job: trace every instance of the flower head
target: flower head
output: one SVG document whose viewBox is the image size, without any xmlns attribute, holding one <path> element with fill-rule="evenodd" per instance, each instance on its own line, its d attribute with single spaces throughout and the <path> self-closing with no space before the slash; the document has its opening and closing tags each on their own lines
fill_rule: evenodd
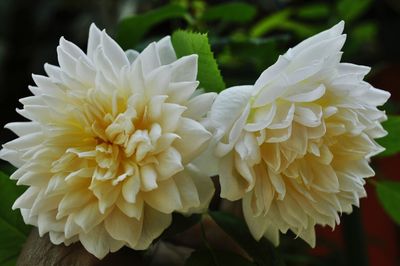
<svg viewBox="0 0 400 266">
<path fill-rule="evenodd" d="M 20 168 L 11 176 L 20 184 L 29 186 L 25 193 L 15 201 L 13 208 L 20 208 L 25 222 L 37 226 L 41 235 L 49 232 L 51 241 L 56 244 L 80 241 L 87 250 L 99 258 L 126 245 L 134 249 L 146 249 L 151 243 L 171 223 L 171 213 L 175 211 L 186 213 L 197 211 L 207 206 L 214 190 L 211 180 L 190 163 L 206 147 L 211 135 L 200 123 L 213 101 L 215 94 L 193 95 L 197 87 L 197 55 L 192 55 L 177 59 L 169 37 L 151 44 L 140 54 L 132 50 L 125 52 L 108 35 L 92 25 L 89 34 L 87 55 L 72 43 L 62 38 L 57 49 L 60 67 L 46 64 L 45 69 L 48 76 L 32 75 L 37 87 L 29 87 L 34 95 L 20 100 L 25 107 L 17 112 L 31 121 L 11 123 L 5 126 L 13 131 L 20 137 L 3 145 L 0 156 Z"/>
<path fill-rule="evenodd" d="M 377 106 L 384 104 L 389 97 L 389 93 L 374 88 L 362 79 L 370 70 L 366 67 L 341 62 L 342 49 L 346 36 L 342 34 L 344 23 L 342 22 L 332 28 L 302 42 L 279 58 L 275 64 L 263 72 L 254 86 L 242 86 L 229 88 L 221 93 L 213 104 L 209 117 L 209 122 L 214 128 L 217 141 L 215 155 L 220 158 L 219 172 L 221 187 L 221 196 L 230 200 L 243 199 L 242 204 L 244 216 L 253 235 L 257 239 L 265 236 L 277 244 L 279 240 L 279 231 L 285 232 L 289 229 L 314 247 L 315 243 L 314 225 L 319 224 L 333 227 L 340 222 L 338 212 L 352 212 L 352 205 L 358 206 L 360 197 L 366 196 L 364 188 L 364 178 L 375 175 L 368 164 L 370 157 L 384 150 L 373 140 L 386 134 L 380 123 L 386 119 L 385 113 L 377 109 Z"/>
</svg>

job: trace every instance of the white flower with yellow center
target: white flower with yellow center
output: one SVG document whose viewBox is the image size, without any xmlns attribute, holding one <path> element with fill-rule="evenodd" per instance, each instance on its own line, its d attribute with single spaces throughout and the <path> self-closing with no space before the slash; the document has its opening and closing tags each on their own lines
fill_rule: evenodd
<svg viewBox="0 0 400 266">
<path fill-rule="evenodd" d="M 16 202 L 12 208 L 20 208 L 25 222 L 37 226 L 41 235 L 49 232 L 51 242 L 68 244 L 79 240 L 87 250 L 99 258 L 126 245 L 134 249 L 146 249 L 171 222 L 171 213 L 175 211 L 185 213 L 196 211 L 206 208 L 214 190 L 212 181 L 191 164 L 207 144 L 211 135 L 200 123 L 214 100 L 215 94 L 202 94 L 194 93 L 199 83 L 196 79 L 197 71 L 197 55 L 192 55 L 177 59 L 169 37 L 150 45 L 140 54 L 134 51 L 125 52 L 104 32 L 92 25 L 89 34 L 87 55 L 72 43 L 61 38 L 57 51 L 60 67 L 45 64 L 47 76 L 32 75 L 37 87 L 29 87 L 34 95 L 20 100 L 25 107 L 17 112 L 31 121 L 10 123 L 6 126 L 20 137 L 3 145 L 0 156 L 19 168 L 10 178 L 18 180 L 18 184 L 30 186 Z"/>
<path fill-rule="evenodd" d="M 230 200 L 243 199 L 242 204 L 244 216 L 253 236 L 257 239 L 265 236 L 277 245 L 279 241 L 279 231 L 285 232 L 289 229 L 311 245 L 315 246 L 315 237 L 314 228 L 316 224 L 333 226 L 340 222 L 338 213 L 352 212 L 352 205 L 358 206 L 360 197 L 366 196 L 364 188 L 364 178 L 373 176 L 374 172 L 368 164 L 370 157 L 383 150 L 374 140 L 387 134 L 380 123 L 386 119 L 386 114 L 375 107 L 385 103 L 390 93 L 374 88 L 362 79 L 369 71 L 368 67 L 344 63 L 340 63 L 341 52 L 346 36 L 342 34 L 344 23 L 342 22 L 332 28 L 304 41 L 279 58 L 275 64 L 263 72 L 254 86 L 240 86 L 227 89 L 218 96 L 210 111 L 209 122 L 214 129 L 217 142 L 214 154 L 219 158 L 219 173 L 221 186 L 221 196 Z"/>
</svg>

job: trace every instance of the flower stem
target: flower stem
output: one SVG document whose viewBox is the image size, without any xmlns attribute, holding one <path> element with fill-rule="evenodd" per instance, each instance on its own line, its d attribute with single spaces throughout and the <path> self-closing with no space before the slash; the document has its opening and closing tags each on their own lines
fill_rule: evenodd
<svg viewBox="0 0 400 266">
<path fill-rule="evenodd" d="M 208 249 L 211 255 L 215 265 L 218 266 L 219 266 L 219 264 L 215 254 L 214 253 L 209 243 L 208 242 L 206 234 L 204 224 L 202 219 L 200 222 L 201 227 L 202 239 L 206 248 Z"/>
<path fill-rule="evenodd" d="M 362 223 L 360 209 L 355 208 L 352 214 L 343 216 L 343 232 L 345 244 L 346 251 L 347 265 L 352 266 L 354 265 L 361 266 L 368 266 L 368 253 L 367 255 L 365 236 Z"/>
</svg>

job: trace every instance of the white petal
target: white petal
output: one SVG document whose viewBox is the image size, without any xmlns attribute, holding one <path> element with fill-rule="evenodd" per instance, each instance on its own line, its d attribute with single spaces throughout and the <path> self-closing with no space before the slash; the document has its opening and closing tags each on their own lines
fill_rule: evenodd
<svg viewBox="0 0 400 266">
<path fill-rule="evenodd" d="M 162 65 L 164 65 L 169 64 L 173 62 L 177 59 L 174 49 L 172 45 L 170 36 L 166 36 L 156 43 L 156 45 L 160 60 Z"/>
<path fill-rule="evenodd" d="M 185 56 L 184 56 L 171 63 L 172 69 L 172 76 L 171 81 L 176 82 L 188 82 L 195 81 L 197 76 L 197 67 L 198 55 L 194 54 L 191 55 Z"/>
<path fill-rule="evenodd" d="M 183 116 L 191 118 L 196 120 L 200 120 L 203 116 L 207 114 L 211 108 L 213 102 L 217 95 L 216 93 L 204 93 L 189 100 L 187 104 L 186 105 L 188 109 L 183 113 Z"/>
<path fill-rule="evenodd" d="M 311 102 L 316 100 L 322 97 L 325 93 L 325 86 L 322 84 L 321 83 L 318 87 L 312 90 L 305 92 L 300 93 L 298 94 L 295 92 L 291 95 L 283 97 L 285 99 L 291 102 Z"/>
<path fill-rule="evenodd" d="M 101 44 L 104 50 L 104 53 L 106 57 L 110 60 L 115 70 L 119 71 L 122 67 L 130 64 L 128 59 L 126 55 L 120 46 L 103 30 L 101 34 Z"/>
<path fill-rule="evenodd" d="M 290 50 L 291 55 L 295 55 L 301 51 L 302 51 L 308 47 L 312 46 L 314 44 L 339 35 L 342 34 L 344 27 L 344 21 L 340 21 L 340 22 L 331 28 L 313 36 L 303 41 Z"/>
<path fill-rule="evenodd" d="M 89 58 L 93 60 L 94 55 L 96 48 L 100 45 L 101 37 L 101 32 L 96 26 L 93 22 L 90 26 L 89 33 L 88 41 L 87 54 Z"/>
</svg>

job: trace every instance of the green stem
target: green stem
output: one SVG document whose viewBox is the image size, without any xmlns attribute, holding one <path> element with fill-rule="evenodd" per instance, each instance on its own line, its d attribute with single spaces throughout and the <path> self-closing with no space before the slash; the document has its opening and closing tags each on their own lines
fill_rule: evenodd
<svg viewBox="0 0 400 266">
<path fill-rule="evenodd" d="M 362 223 L 361 214 L 360 209 L 354 208 L 352 215 L 344 215 L 342 219 L 343 223 L 343 232 L 346 250 L 347 265 L 352 266 L 356 265 L 359 266 L 368 266 L 368 256 L 366 248 L 366 241 Z"/>
<path fill-rule="evenodd" d="M 200 222 L 202 235 L 202 239 L 206 248 L 208 249 L 213 259 L 215 265 L 218 266 L 219 266 L 219 264 L 217 258 L 212 249 L 209 243 L 208 242 L 206 234 L 204 224 L 202 219 Z"/>
</svg>

